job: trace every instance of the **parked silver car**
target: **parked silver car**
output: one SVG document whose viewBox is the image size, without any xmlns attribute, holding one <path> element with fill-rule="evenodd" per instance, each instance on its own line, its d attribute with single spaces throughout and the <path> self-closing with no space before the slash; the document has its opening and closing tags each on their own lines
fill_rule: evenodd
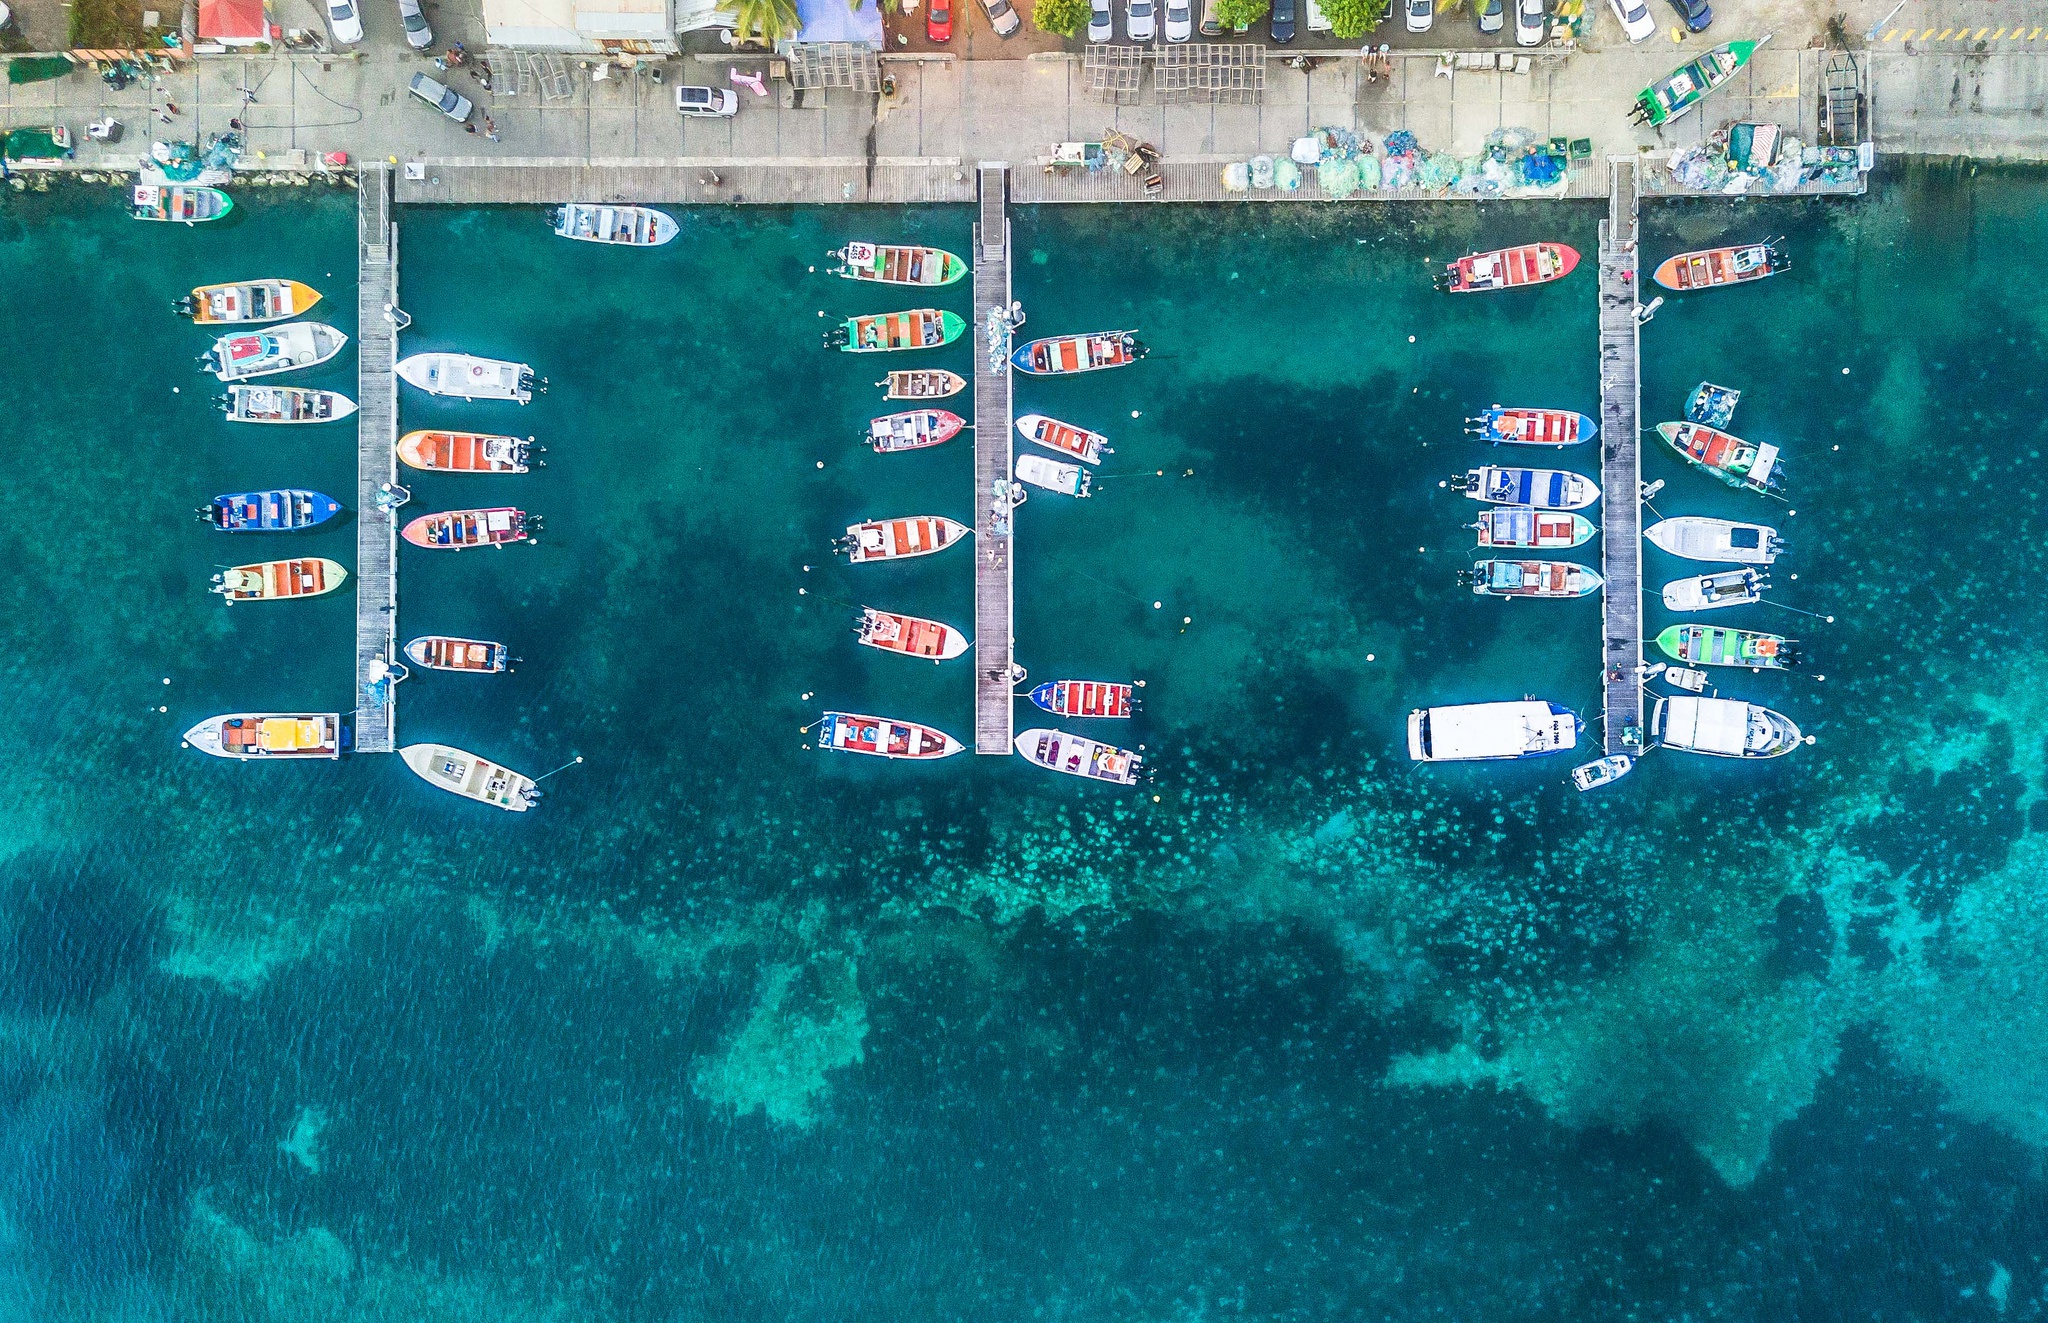
<svg viewBox="0 0 2048 1323">
<path fill-rule="evenodd" d="M 408 44 L 413 50 L 426 50 L 434 44 L 433 33 L 423 13 L 419 0 L 397 0 L 397 5 Z"/>
<path fill-rule="evenodd" d="M 1473 0 L 1477 25 L 1480 32 L 1487 34 L 1499 33 L 1503 28 L 1505 20 L 1505 7 L 1502 0 Z M 1641 0 L 1634 0 L 1639 4 Z"/>
<path fill-rule="evenodd" d="M 1087 40 L 1092 43 L 1103 43 L 1112 40 L 1114 35 L 1113 15 L 1108 0 L 1090 0 L 1090 15 L 1087 31 Z"/>
<path fill-rule="evenodd" d="M 409 90 L 411 94 L 437 109 L 449 118 L 459 123 L 467 122 L 474 106 L 468 99 L 423 73 L 417 73 L 410 79 Z"/>
<path fill-rule="evenodd" d="M 1170 43 L 1182 43 L 1190 40 L 1193 32 L 1191 0 L 1166 0 L 1164 27 L 1165 40 Z"/>
<path fill-rule="evenodd" d="M 1544 0 L 1515 0 L 1515 40 L 1519 46 L 1536 46 L 1542 42 L 1546 33 L 1546 14 Z"/>
<path fill-rule="evenodd" d="M 999 38 L 1006 38 L 1015 33 L 1021 25 L 1021 20 L 1009 0 L 982 0 L 994 31 Z"/>
<path fill-rule="evenodd" d="M 739 106 L 737 95 L 732 90 L 696 85 L 680 85 L 675 90 L 675 106 L 683 116 L 725 118 L 735 115 Z"/>
<path fill-rule="evenodd" d="M 1407 31 L 1411 33 L 1424 33 L 1429 31 L 1433 24 L 1435 9 L 1434 0 L 1404 0 L 1404 23 Z"/>
</svg>

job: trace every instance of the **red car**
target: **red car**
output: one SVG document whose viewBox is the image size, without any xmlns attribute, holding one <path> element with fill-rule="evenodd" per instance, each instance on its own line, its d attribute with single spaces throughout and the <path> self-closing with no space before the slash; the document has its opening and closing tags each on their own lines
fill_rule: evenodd
<svg viewBox="0 0 2048 1323">
<path fill-rule="evenodd" d="M 927 25 L 928 39 L 934 43 L 944 43 L 949 41 L 952 34 L 951 0 L 931 0 L 928 10 Z"/>
</svg>

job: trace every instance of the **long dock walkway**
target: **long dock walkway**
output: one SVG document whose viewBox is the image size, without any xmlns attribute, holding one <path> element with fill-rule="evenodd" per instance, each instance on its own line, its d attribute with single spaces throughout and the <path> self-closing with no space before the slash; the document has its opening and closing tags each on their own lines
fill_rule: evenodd
<svg viewBox="0 0 2048 1323">
<path fill-rule="evenodd" d="M 394 370 L 398 328 L 386 313 L 397 304 L 398 233 L 392 218 L 391 170 L 385 165 L 364 168 L 359 188 L 358 450 L 355 687 L 355 750 L 363 753 L 395 751 L 396 687 L 388 669 L 397 659 L 396 513 L 382 504 L 383 486 L 396 486 L 397 392 Z"/>
<path fill-rule="evenodd" d="M 1643 744 L 1640 413 L 1637 222 L 1638 198 L 1635 157 L 1610 157 L 1609 213 L 1599 230 L 1599 309 L 1601 394 L 1603 631 L 1604 748 L 1607 754 L 1638 751 Z"/>
<path fill-rule="evenodd" d="M 1004 756 L 1013 752 L 1014 727 L 1013 664 L 1013 514 L 1007 493 L 1013 458 L 1013 397 L 1007 333 L 990 343 L 991 313 L 1007 318 L 1011 304 L 1009 223 L 1006 210 L 1007 164 L 984 162 L 978 168 L 979 202 L 973 252 L 974 320 L 970 331 L 976 346 L 973 395 L 975 434 L 975 753 Z"/>
</svg>

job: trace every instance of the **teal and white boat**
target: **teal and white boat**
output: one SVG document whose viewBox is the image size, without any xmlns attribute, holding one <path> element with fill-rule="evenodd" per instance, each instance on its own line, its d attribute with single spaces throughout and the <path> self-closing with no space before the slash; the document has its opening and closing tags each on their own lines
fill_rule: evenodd
<svg viewBox="0 0 2048 1323">
<path fill-rule="evenodd" d="M 1757 49 L 1770 40 L 1769 34 L 1759 40 L 1732 42 L 1709 51 L 1654 82 L 1640 93 L 1630 113 L 1632 121 L 1659 128 L 1686 114 L 1711 92 L 1724 84 L 1740 69 L 1748 64 Z"/>
<path fill-rule="evenodd" d="M 187 185 L 136 184 L 133 190 L 133 215 L 137 220 L 194 223 L 221 219 L 233 210 L 233 201 L 227 194 L 216 188 Z"/>
<path fill-rule="evenodd" d="M 1746 667 L 1754 669 L 1789 669 L 1797 664 L 1799 657 L 1795 641 L 1774 634 L 1694 623 L 1670 625 L 1657 636 L 1657 646 L 1670 658 L 1696 666 Z"/>
</svg>

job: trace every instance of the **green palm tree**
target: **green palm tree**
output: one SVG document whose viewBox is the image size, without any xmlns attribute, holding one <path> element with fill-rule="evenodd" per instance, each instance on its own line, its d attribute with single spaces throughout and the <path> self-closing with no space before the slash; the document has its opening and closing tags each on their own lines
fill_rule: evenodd
<svg viewBox="0 0 2048 1323">
<path fill-rule="evenodd" d="M 758 33 L 761 38 L 771 44 L 784 39 L 795 37 L 801 29 L 802 23 L 793 0 L 738 0 L 735 9 L 739 33 L 743 38 Z"/>
</svg>

